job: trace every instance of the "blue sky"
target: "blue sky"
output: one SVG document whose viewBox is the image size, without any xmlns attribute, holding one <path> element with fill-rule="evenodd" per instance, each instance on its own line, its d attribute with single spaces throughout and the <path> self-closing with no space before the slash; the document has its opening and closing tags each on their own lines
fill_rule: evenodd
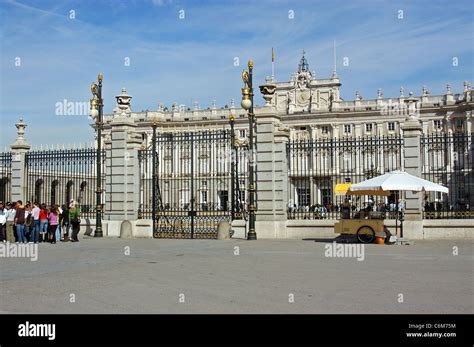
<svg viewBox="0 0 474 347">
<path fill-rule="evenodd" d="M 1 43 L 0 108 L 1 121 L 0 146 L 10 145 L 15 137 L 14 124 L 21 115 L 28 124 L 26 135 L 28 142 L 34 145 L 92 141 L 93 133 L 86 116 L 55 116 L 55 104 L 64 100 L 80 102 L 90 100 L 90 85 L 100 70 L 104 75 L 105 112 L 110 113 L 115 105 L 115 97 L 124 86 L 133 97 L 132 110 L 157 109 L 158 101 L 170 106 L 174 101 L 192 106 L 192 101 L 199 101 L 201 108 L 207 108 L 215 98 L 218 107 L 230 104 L 230 98 L 240 101 L 241 71 L 249 57 L 254 60 L 255 81 L 260 85 L 271 72 L 271 47 L 275 47 L 275 74 L 278 81 L 287 81 L 295 70 L 304 48 L 311 69 L 321 78 L 331 77 L 333 65 L 333 40 L 337 42 L 337 70 L 342 83 L 341 95 L 345 100 L 353 99 L 356 88 L 366 98 L 375 98 L 377 88 L 382 88 L 385 97 L 398 96 L 400 86 L 419 94 L 423 85 L 427 85 L 432 95 L 444 93 L 447 83 L 451 83 L 454 92 L 461 92 L 464 79 L 473 82 L 474 68 L 474 1 L 455 1 L 378 1 L 374 0 L 246 1 L 111 0 L 51 1 L 0 0 Z M 240 58 L 241 66 L 234 66 L 234 57 Z M 349 57 L 349 66 L 343 66 L 343 57 Z M 21 58 L 21 66 L 15 66 L 16 57 Z M 453 56 L 458 58 L 458 66 L 453 66 Z M 179 18 L 180 10 L 184 10 L 184 19 Z M 294 11 L 294 19 L 289 18 L 289 11 Z M 75 12 L 75 19 L 70 18 L 71 9 Z M 128 56 L 131 66 L 123 64 Z M 399 10 L 403 10 L 403 19 L 399 19 Z"/>
</svg>

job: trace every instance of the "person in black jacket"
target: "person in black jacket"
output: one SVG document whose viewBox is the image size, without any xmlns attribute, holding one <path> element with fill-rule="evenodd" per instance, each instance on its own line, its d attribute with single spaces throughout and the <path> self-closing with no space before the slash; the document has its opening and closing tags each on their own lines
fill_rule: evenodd
<svg viewBox="0 0 474 347">
<path fill-rule="evenodd" d="M 69 216 L 69 209 L 67 205 L 65 203 L 62 207 L 61 222 L 61 229 L 63 232 L 63 241 L 65 242 L 69 241 L 69 231 L 70 227 Z"/>
</svg>

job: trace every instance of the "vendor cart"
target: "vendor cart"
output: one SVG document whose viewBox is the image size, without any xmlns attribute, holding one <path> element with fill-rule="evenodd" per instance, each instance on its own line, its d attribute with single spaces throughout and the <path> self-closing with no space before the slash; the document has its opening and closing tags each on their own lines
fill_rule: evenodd
<svg viewBox="0 0 474 347">
<path fill-rule="evenodd" d="M 362 243 L 370 243 L 374 242 L 376 235 L 385 234 L 385 228 L 384 223 L 385 213 L 374 211 L 361 210 L 351 214 L 351 206 L 346 202 L 341 205 L 341 215 L 342 219 L 335 223 L 334 228 L 335 233 L 343 235 L 356 235 L 358 241 Z M 336 184 L 335 190 L 337 195 L 368 195 L 389 196 L 390 192 L 377 192 L 369 191 L 351 192 L 350 188 L 353 184 L 347 183 Z"/>
<path fill-rule="evenodd" d="M 366 219 L 359 218 L 355 219 L 342 219 L 335 223 L 334 228 L 334 232 L 338 234 L 345 235 L 356 235 L 359 242 L 364 243 L 371 243 L 375 240 L 376 234 L 385 233 L 384 221 L 381 214 L 376 212 L 369 212 Z"/>
</svg>

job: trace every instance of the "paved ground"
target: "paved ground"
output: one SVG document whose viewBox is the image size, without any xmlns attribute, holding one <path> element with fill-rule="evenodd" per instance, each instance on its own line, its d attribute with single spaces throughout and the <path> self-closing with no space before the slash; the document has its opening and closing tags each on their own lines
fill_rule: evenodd
<svg viewBox="0 0 474 347">
<path fill-rule="evenodd" d="M 306 240 L 260 240 L 253 242 L 242 240 L 217 241 L 213 240 L 161 240 L 139 239 L 134 240 L 85 238 L 78 243 L 40 244 L 38 262 L 17 258 L 0 258 L 0 313 L 473 313 L 474 290 L 473 261 L 473 242 L 426 241 L 407 246 L 366 245 L 363 262 L 353 258 L 332 258 L 324 256 L 326 243 Z M 459 255 L 453 255 L 453 246 L 459 247 Z M 126 247 L 130 247 L 130 255 L 125 255 Z M 71 294 L 75 295 L 75 302 L 70 302 Z M 234 255 L 236 245 L 240 254 Z M 399 302 L 401 293 L 404 301 Z"/>
</svg>

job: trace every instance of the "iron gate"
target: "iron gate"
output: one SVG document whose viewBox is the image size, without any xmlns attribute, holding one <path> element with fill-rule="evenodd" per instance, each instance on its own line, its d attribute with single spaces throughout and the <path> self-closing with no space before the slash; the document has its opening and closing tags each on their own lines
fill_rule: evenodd
<svg viewBox="0 0 474 347">
<path fill-rule="evenodd" d="M 216 238 L 218 225 L 222 221 L 230 221 L 232 214 L 233 200 L 232 183 L 234 175 L 232 161 L 232 150 L 231 135 L 229 130 L 179 133 L 164 133 L 157 135 L 155 127 L 152 145 L 151 154 L 152 158 L 151 173 L 153 234 L 155 238 Z"/>
</svg>

